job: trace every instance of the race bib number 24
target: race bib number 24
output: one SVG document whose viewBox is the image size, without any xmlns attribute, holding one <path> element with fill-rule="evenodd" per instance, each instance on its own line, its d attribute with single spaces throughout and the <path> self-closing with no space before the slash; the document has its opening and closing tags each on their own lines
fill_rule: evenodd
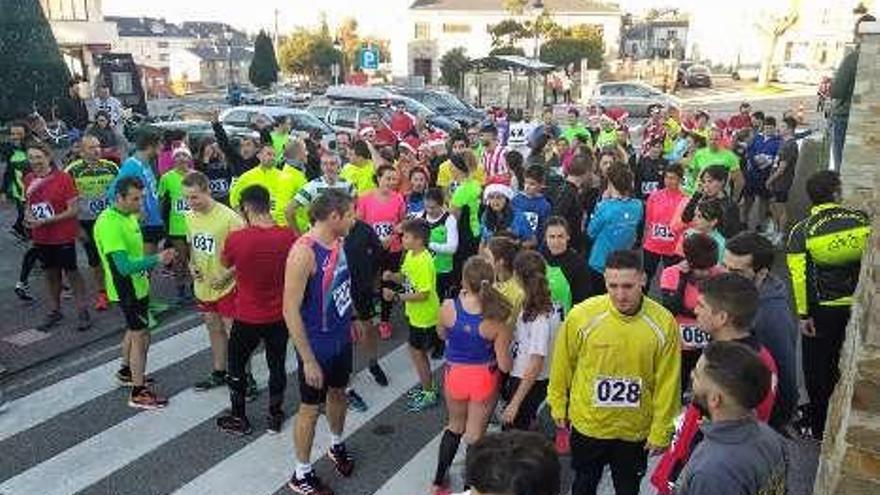
<svg viewBox="0 0 880 495">
<path fill-rule="evenodd" d="M 55 216 L 55 213 L 51 205 L 51 204 L 43 202 L 30 205 L 31 212 L 36 220 L 46 220 L 50 219 Z"/>
<path fill-rule="evenodd" d="M 597 377 L 596 377 L 593 391 L 594 399 L 594 405 L 598 407 L 629 408 L 639 408 L 642 390 L 642 382 L 641 378 Z"/>
</svg>

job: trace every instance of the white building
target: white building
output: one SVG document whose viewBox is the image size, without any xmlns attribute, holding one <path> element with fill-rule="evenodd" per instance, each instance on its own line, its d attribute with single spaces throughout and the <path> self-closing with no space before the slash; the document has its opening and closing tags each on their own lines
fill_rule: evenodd
<svg viewBox="0 0 880 495">
<path fill-rule="evenodd" d="M 503 0 L 416 0 L 407 11 L 405 17 L 393 20 L 395 28 L 391 44 L 393 71 L 394 77 L 422 76 L 427 84 L 437 83 L 440 77 L 440 59 L 447 52 L 457 47 L 464 47 L 469 58 L 485 57 L 492 48 L 492 40 L 488 31 L 489 27 L 511 17 L 510 13 L 505 9 Z M 621 13 L 617 5 L 584 0 L 547 0 L 542 3 L 552 14 L 553 21 L 564 27 L 585 24 L 595 26 L 602 31 L 606 56 L 617 56 L 619 49 Z M 530 1 L 520 21 L 531 20 L 538 15 Z M 534 40 L 522 42 L 522 47 L 527 55 L 532 55 L 535 50 Z"/>
<path fill-rule="evenodd" d="M 760 64 L 767 45 L 767 38 L 758 26 L 765 24 L 772 17 L 785 13 L 791 4 L 790 0 L 768 0 L 759 8 L 744 2 L 711 2 L 691 0 L 690 13 L 690 28 L 687 53 L 688 58 L 710 61 L 714 65 L 735 67 L 739 64 Z M 773 57 L 774 64 L 779 65 L 789 62 L 803 63 L 810 67 L 819 69 L 835 67 L 843 56 L 846 45 L 852 41 L 856 16 L 852 11 L 860 2 L 871 9 L 872 1 L 856 0 L 800 0 L 799 9 L 800 15 L 795 25 L 781 37 Z"/>
<path fill-rule="evenodd" d="M 137 65 L 150 67 L 156 69 L 166 69 L 170 67 L 170 53 L 176 49 L 184 49 L 194 46 L 196 39 L 173 23 L 169 23 L 162 19 L 143 17 L 106 17 L 108 21 L 115 23 L 119 34 L 118 41 L 114 46 L 114 51 L 131 54 Z"/>
<path fill-rule="evenodd" d="M 41 0 L 40 3 L 58 44 L 63 57 L 72 75 L 92 81 L 98 72 L 93 60 L 94 55 L 111 51 L 118 38 L 115 24 L 104 20 L 101 0 Z"/>
</svg>

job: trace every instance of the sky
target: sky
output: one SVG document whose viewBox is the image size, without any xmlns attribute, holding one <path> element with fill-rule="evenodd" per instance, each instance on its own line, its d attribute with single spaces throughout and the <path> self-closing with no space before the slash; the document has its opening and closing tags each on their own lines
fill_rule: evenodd
<svg viewBox="0 0 880 495">
<path fill-rule="evenodd" d="M 347 17 L 354 17 L 358 20 L 362 34 L 388 37 L 388 20 L 393 14 L 407 8 L 413 0 L 297 0 L 251 0 L 243 1 L 199 0 L 103 0 L 104 15 L 163 17 L 172 22 L 189 21 L 215 21 L 226 22 L 241 29 L 254 32 L 262 28 L 272 30 L 275 9 L 279 9 L 279 32 L 288 32 L 298 26 L 317 25 L 321 10 L 326 12 L 331 29 Z M 617 0 L 618 5 L 627 10 L 639 10 L 659 6 L 682 6 L 691 0 Z M 355 13 L 352 6 L 370 6 L 363 12 Z M 320 5 L 320 9 L 315 8 L 316 3 Z"/>
</svg>

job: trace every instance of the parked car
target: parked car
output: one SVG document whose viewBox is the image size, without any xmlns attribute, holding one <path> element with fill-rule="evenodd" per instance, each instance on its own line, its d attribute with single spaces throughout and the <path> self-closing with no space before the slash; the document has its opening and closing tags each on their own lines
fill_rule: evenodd
<svg viewBox="0 0 880 495">
<path fill-rule="evenodd" d="M 777 81 L 784 83 L 790 83 L 818 85 L 822 78 L 831 75 L 831 71 L 827 70 L 817 69 L 808 67 L 806 64 L 789 62 L 780 67 L 777 74 Z"/>
<path fill-rule="evenodd" d="M 697 62 L 689 61 L 680 61 L 678 64 L 676 79 L 676 85 L 681 86 L 685 85 L 686 75 L 687 70 L 690 66 L 695 64 Z"/>
<path fill-rule="evenodd" d="M 311 94 L 306 92 L 300 92 L 289 90 L 280 90 L 266 96 L 263 103 L 264 105 L 275 106 L 303 107 L 307 105 L 311 98 Z"/>
<path fill-rule="evenodd" d="M 389 89 L 392 93 L 412 98 L 423 104 L 431 110 L 439 114 L 454 120 L 464 127 L 470 127 L 483 121 L 486 117 L 485 113 L 475 109 L 469 106 L 452 94 L 444 91 L 421 88 L 391 87 Z"/>
<path fill-rule="evenodd" d="M 741 65 L 734 70 L 731 74 L 732 80 L 757 80 L 759 77 L 761 65 L 759 64 L 744 64 L 746 65 Z"/>
<path fill-rule="evenodd" d="M 414 116 L 424 118 L 429 125 L 448 133 L 461 129 L 461 124 L 456 121 L 433 110 L 413 98 L 392 93 L 386 89 L 375 87 L 345 86 L 333 86 L 328 88 L 324 95 L 327 100 L 334 102 L 346 102 L 366 105 L 378 108 L 384 107 L 388 108 L 399 103 L 404 103 L 407 112 Z M 324 120 L 332 125 L 329 121 Z"/>
<path fill-rule="evenodd" d="M 389 126 L 391 110 L 387 106 L 383 106 L 370 102 L 362 102 L 322 99 L 310 105 L 307 111 L 322 120 L 337 132 L 346 132 L 350 134 L 355 134 L 362 128 L 369 125 L 375 128 L 376 132 L 377 144 L 382 145 L 396 145 L 397 139 Z"/>
<path fill-rule="evenodd" d="M 290 117 L 292 124 L 291 134 L 302 136 L 318 131 L 322 137 L 322 142 L 330 149 L 335 149 L 335 134 L 334 129 L 309 112 L 303 110 L 272 106 L 238 106 L 222 111 L 219 116 L 219 121 L 226 127 L 231 127 L 237 129 L 250 129 L 257 120 L 262 118 L 271 121 L 283 116 Z"/>
<path fill-rule="evenodd" d="M 648 115 L 648 105 L 658 104 L 680 108 L 680 103 L 676 98 L 642 82 L 633 81 L 631 82 L 613 82 L 601 83 L 597 85 L 588 103 L 605 108 L 621 108 L 627 111 L 632 117 L 643 117 Z"/>
<path fill-rule="evenodd" d="M 686 69 L 684 83 L 688 87 L 712 87 L 712 78 L 710 69 L 706 66 L 701 64 L 693 64 Z"/>
</svg>

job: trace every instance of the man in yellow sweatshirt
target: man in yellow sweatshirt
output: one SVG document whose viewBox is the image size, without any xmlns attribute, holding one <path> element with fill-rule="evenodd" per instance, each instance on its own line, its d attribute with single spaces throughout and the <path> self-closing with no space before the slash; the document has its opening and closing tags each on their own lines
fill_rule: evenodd
<svg viewBox="0 0 880 495">
<path fill-rule="evenodd" d="M 557 335 L 551 366 L 548 400 L 553 418 L 560 427 L 570 426 L 572 467 L 575 473 L 572 495 L 594 495 L 605 466 L 610 464 L 616 495 L 638 495 L 640 482 L 645 472 L 648 453 L 658 453 L 669 445 L 674 428 L 673 422 L 680 409 L 680 346 L 678 328 L 673 315 L 656 302 L 643 296 L 642 290 L 646 280 L 639 254 L 633 251 L 614 251 L 607 256 L 605 277 L 608 294 L 591 298 L 572 308 Z"/>
</svg>

